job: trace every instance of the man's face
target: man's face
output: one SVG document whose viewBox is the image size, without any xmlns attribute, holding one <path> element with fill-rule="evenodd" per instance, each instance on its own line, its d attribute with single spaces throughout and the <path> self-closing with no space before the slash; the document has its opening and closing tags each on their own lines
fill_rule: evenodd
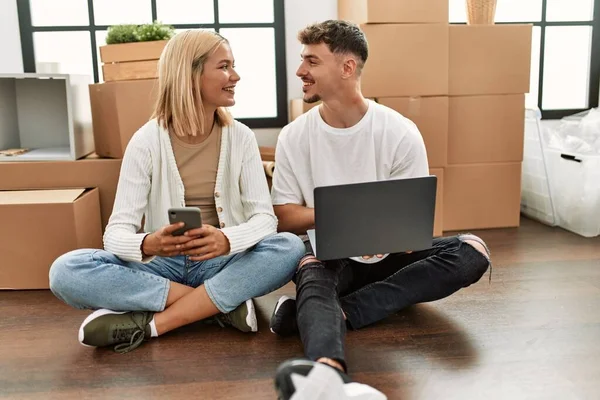
<svg viewBox="0 0 600 400">
<path fill-rule="evenodd" d="M 343 62 L 341 58 L 331 52 L 325 43 L 320 44 L 304 45 L 301 55 L 302 61 L 296 73 L 303 83 L 304 101 L 308 103 L 313 103 L 328 97 L 336 92 L 336 88 L 341 82 L 341 76 L 343 69 Z"/>
</svg>

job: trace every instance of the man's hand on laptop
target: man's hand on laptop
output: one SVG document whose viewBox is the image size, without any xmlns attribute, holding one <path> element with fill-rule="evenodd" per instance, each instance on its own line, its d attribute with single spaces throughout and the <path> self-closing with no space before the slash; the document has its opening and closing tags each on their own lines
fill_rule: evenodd
<svg viewBox="0 0 600 400">
<path fill-rule="evenodd" d="M 376 257 L 380 259 L 384 258 L 385 255 L 383 254 L 378 254 L 374 256 L 372 255 L 368 255 L 362 256 L 362 259 L 366 260 L 373 259 L 371 258 Z M 410 254 L 414 251 L 406 251 L 405 254 Z"/>
<path fill-rule="evenodd" d="M 380 259 L 384 257 L 384 255 L 382 254 L 378 254 L 374 256 L 372 255 L 366 255 L 362 256 L 362 259 L 367 260 L 372 259 L 370 258 L 376 257 Z"/>
</svg>

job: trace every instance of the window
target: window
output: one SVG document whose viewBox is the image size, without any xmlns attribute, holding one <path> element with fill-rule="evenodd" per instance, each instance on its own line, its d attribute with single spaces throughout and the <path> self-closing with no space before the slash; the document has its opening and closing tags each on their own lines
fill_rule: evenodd
<svg viewBox="0 0 600 400">
<path fill-rule="evenodd" d="M 177 31 L 200 28 L 217 30 L 229 40 L 236 60 L 236 68 L 242 79 L 236 88 L 236 105 L 230 109 L 234 117 L 253 128 L 283 127 L 287 122 L 287 92 L 285 58 L 285 37 L 283 1 L 277 0 L 155 0 L 18 0 L 18 7 L 24 67 L 25 72 L 45 72 L 87 74 L 93 77 L 94 82 L 102 82 L 99 46 L 104 45 L 108 26 L 125 23 L 142 24 L 157 20 L 174 26 Z"/>
<path fill-rule="evenodd" d="M 530 93 L 526 96 L 528 105 L 538 105 L 545 119 L 560 118 L 593 107 L 598 107 L 598 101 L 600 82 L 600 0 L 497 0 L 496 23 L 533 23 L 531 78 Z M 465 0 L 450 0 L 450 23 L 466 23 Z"/>
</svg>

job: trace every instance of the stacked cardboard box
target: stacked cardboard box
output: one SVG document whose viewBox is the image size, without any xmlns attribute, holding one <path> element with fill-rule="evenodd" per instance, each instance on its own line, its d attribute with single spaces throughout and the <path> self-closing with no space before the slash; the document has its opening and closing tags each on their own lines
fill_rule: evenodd
<svg viewBox="0 0 600 400">
<path fill-rule="evenodd" d="M 523 153 L 525 106 L 525 93 L 529 91 L 532 26 L 528 25 L 491 25 L 483 26 L 451 25 L 450 30 L 448 162 L 445 173 L 444 216 L 444 230 L 461 230 L 519 226 L 520 207 L 521 165 Z"/>
<path fill-rule="evenodd" d="M 53 261 L 63 253 L 80 248 L 102 248 L 102 233 L 112 210 L 120 168 L 121 160 L 104 159 L 91 156 L 76 161 L 0 162 L 0 220 L 0 240 L 2 251 L 0 266 L 0 289 L 48 289 L 48 270 Z"/>
</svg>

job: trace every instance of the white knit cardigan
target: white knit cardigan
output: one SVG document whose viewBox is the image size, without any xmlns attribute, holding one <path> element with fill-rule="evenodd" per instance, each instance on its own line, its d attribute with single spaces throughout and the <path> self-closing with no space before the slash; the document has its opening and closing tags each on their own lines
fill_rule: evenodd
<svg viewBox="0 0 600 400">
<path fill-rule="evenodd" d="M 127 146 L 122 163 L 113 210 L 104 234 L 104 249 L 127 261 L 148 262 L 154 257 L 144 258 L 140 248 L 146 233 L 155 231 L 168 224 L 168 208 L 185 206 L 184 195 L 184 186 L 177 167 L 168 131 L 164 129 L 153 118 L 135 133 Z M 268 236 L 276 233 L 277 221 L 272 205 L 258 146 L 253 132 L 245 125 L 236 121 L 232 124 L 223 128 L 214 197 L 221 229 L 230 242 L 230 255 L 244 251 Z M 144 233 L 140 233 L 141 223 L 145 215 Z"/>
</svg>

